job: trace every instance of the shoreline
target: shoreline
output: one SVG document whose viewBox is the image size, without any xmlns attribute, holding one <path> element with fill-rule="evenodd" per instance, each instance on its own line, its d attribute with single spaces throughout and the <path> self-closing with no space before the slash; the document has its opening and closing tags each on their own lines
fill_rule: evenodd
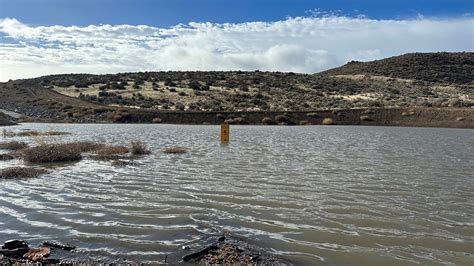
<svg viewBox="0 0 474 266">
<path fill-rule="evenodd" d="M 474 109 L 470 108 L 361 108 L 359 109 L 337 109 L 331 110 L 297 111 L 278 112 L 266 111 L 240 112 L 219 112 L 159 111 L 139 109 L 132 110 L 128 109 L 112 121 L 97 117 L 85 119 L 71 119 L 27 118 L 19 119 L 18 122 L 57 123 L 100 124 L 161 124 L 206 125 L 218 125 L 226 122 L 232 125 L 286 125 L 290 126 L 303 125 L 341 125 L 364 126 L 390 126 L 413 127 L 458 128 L 474 129 Z"/>
</svg>

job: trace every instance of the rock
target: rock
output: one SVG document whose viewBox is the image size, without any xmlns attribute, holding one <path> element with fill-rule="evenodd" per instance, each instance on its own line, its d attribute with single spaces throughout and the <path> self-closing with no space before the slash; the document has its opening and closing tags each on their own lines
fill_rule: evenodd
<svg viewBox="0 0 474 266">
<path fill-rule="evenodd" d="M 5 242 L 4 243 L 1 248 L 4 249 L 11 250 L 21 248 L 29 248 L 28 242 L 25 240 L 9 240 Z"/>
<path fill-rule="evenodd" d="M 67 244 L 62 244 L 57 242 L 49 241 L 44 241 L 43 244 L 44 246 L 53 248 L 62 249 L 68 251 L 74 250 L 77 247 Z"/>
<path fill-rule="evenodd" d="M 23 248 L 9 249 L 1 249 L 0 252 L 1 255 L 8 257 L 20 258 L 21 257 L 30 250 L 28 247 L 21 247 Z"/>
<path fill-rule="evenodd" d="M 316 113 L 307 113 L 307 116 L 310 117 L 315 118 L 319 118 L 319 115 Z"/>
<path fill-rule="evenodd" d="M 456 121 L 460 122 L 461 121 L 465 121 L 465 118 L 463 117 L 458 117 L 457 116 Z"/>
<path fill-rule="evenodd" d="M 187 255 L 182 258 L 183 261 L 186 262 L 195 261 L 193 262 L 201 261 L 210 251 L 219 249 L 217 245 L 211 245 L 197 252 Z"/>
</svg>

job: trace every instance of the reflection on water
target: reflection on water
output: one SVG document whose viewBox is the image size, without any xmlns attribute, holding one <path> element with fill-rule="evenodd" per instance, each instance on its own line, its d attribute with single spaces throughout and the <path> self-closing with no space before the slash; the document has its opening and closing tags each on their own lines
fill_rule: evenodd
<svg viewBox="0 0 474 266">
<path fill-rule="evenodd" d="M 279 127 L 231 126 L 231 144 L 223 147 L 219 142 L 219 127 L 212 126 L 144 125 L 93 125 L 25 124 L 10 129 L 63 130 L 74 134 L 61 137 L 65 140 L 91 140 L 119 144 L 138 139 L 147 143 L 154 153 L 138 160 L 139 165 L 122 168 L 114 168 L 107 162 L 84 160 L 78 163 L 56 166 L 51 173 L 38 178 L 0 181 L 0 239 L 25 238 L 32 242 L 50 239 L 71 243 L 87 251 L 120 256 L 133 260 L 163 262 L 166 255 L 180 249 L 182 245 L 192 245 L 206 234 L 226 229 L 297 264 L 319 264 L 404 265 L 417 263 L 430 264 L 474 264 L 474 135 L 472 130 L 419 128 L 349 127 Z M 180 145 L 192 149 L 189 153 L 180 155 L 160 153 L 160 148 Z M 0 162 L 1 168 L 21 161 Z"/>
</svg>

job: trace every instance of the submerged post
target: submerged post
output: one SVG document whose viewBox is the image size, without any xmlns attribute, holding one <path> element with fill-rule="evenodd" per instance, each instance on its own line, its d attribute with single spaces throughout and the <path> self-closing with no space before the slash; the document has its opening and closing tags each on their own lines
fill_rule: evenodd
<svg viewBox="0 0 474 266">
<path fill-rule="evenodd" d="M 229 124 L 224 122 L 225 123 L 221 124 L 221 143 L 224 144 L 228 144 L 229 142 L 229 134 L 230 136 L 229 128 Z"/>
</svg>

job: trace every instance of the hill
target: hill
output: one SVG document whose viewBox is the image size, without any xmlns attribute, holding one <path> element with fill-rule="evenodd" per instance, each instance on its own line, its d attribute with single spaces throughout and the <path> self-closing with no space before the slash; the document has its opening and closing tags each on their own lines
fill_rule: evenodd
<svg viewBox="0 0 474 266">
<path fill-rule="evenodd" d="M 447 67 L 440 66 L 436 69 L 453 69 L 461 72 L 450 74 L 451 83 L 400 78 L 416 70 L 407 70 L 410 66 L 406 62 L 417 62 L 418 54 L 405 55 L 397 59 L 388 58 L 384 65 L 405 62 L 389 67 L 402 71 L 396 78 L 378 75 L 360 74 L 354 67 L 352 72 L 341 72 L 348 66 L 318 74 L 304 74 L 254 71 L 250 72 L 239 71 L 221 72 L 146 72 L 99 75 L 79 74 L 51 75 L 32 79 L 18 80 L 0 84 L 0 108 L 17 112 L 29 117 L 32 121 L 75 122 L 156 122 L 201 124 L 202 123 L 219 123 L 226 119 L 232 123 L 246 123 L 255 124 L 264 123 L 303 124 L 321 123 L 324 117 L 329 117 L 341 124 L 394 124 L 394 115 L 399 116 L 414 108 L 442 108 L 435 113 L 448 112 L 448 108 L 459 108 L 469 110 L 460 115 L 463 119 L 457 120 L 456 111 L 445 118 L 456 121 L 454 126 L 471 127 L 473 118 L 463 118 L 474 110 L 474 88 L 472 77 L 468 78 L 464 73 L 468 68 L 465 62 L 472 62 L 473 53 L 453 54 L 443 54 L 444 62 L 451 62 Z M 359 117 L 364 109 L 398 109 L 396 113 L 385 114 L 378 116 L 383 122 L 370 119 L 362 121 Z M 379 61 L 364 63 L 352 63 L 358 65 L 380 64 Z M 438 118 L 432 118 L 433 122 L 424 125 L 441 125 L 434 122 Z M 421 55 L 422 58 L 432 58 L 433 54 Z M 278 115 L 288 116 L 285 118 L 276 119 Z M 404 125 L 406 117 L 398 125 Z M 420 123 L 413 120 L 410 125 Z M 443 127 L 451 124 L 443 122 Z"/>
<path fill-rule="evenodd" d="M 457 53 L 444 53 L 413 53 L 370 62 L 362 62 L 352 61 L 341 67 L 322 72 L 322 74 L 329 75 L 355 75 L 360 74 L 376 76 L 383 76 L 395 78 L 424 81 L 447 84 L 465 84 L 474 85 L 474 53 L 469 52 Z"/>
</svg>

